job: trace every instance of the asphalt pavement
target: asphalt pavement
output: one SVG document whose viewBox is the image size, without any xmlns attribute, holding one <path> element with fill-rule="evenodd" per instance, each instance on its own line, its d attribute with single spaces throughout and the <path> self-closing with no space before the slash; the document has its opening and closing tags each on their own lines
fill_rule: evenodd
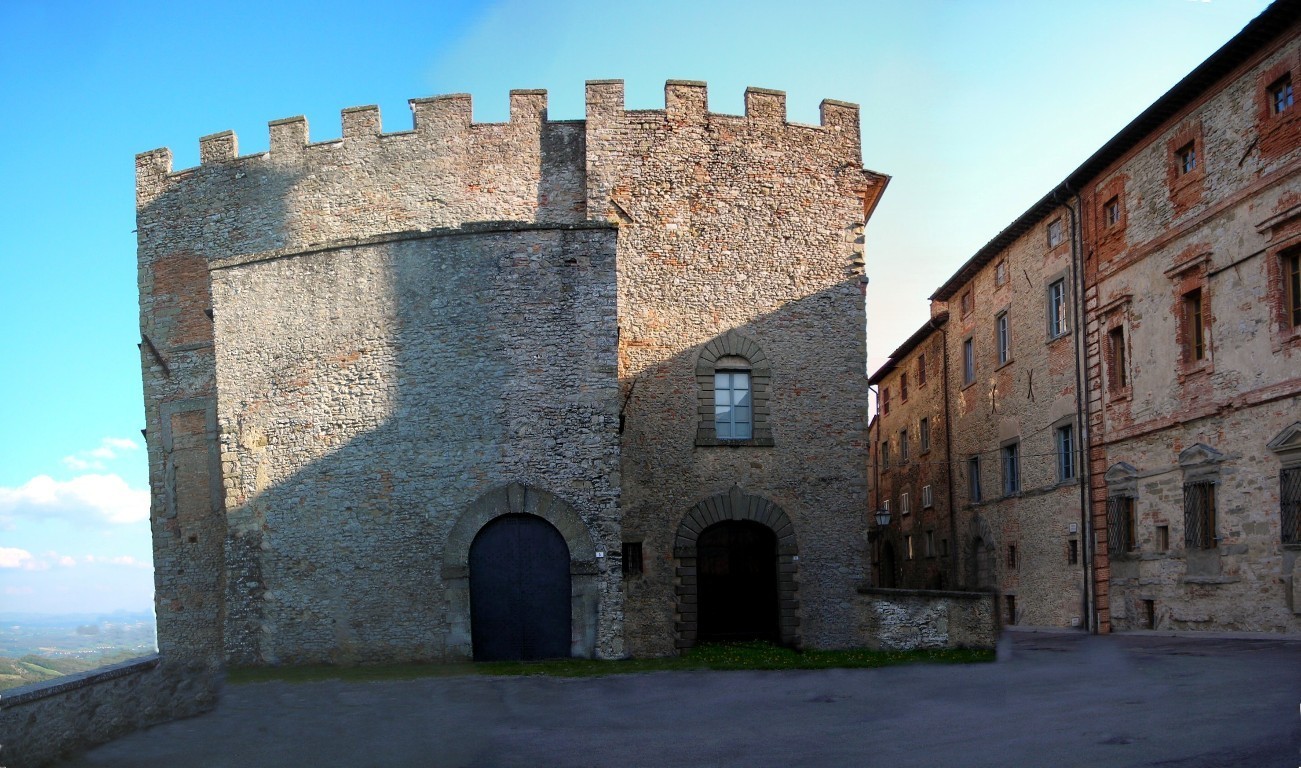
<svg viewBox="0 0 1301 768">
<path fill-rule="evenodd" d="M 1187 766 L 1263 768 L 1301 766 L 1301 641 L 1007 632 L 995 664 L 911 665 L 879 669 L 775 672 L 667 672 L 582 678 L 456 676 L 393 682 L 256 683 L 226 686 L 215 712 L 137 732 L 62 764 L 65 768 L 181 766 L 249 768 L 281 766 L 556 766 L 632 768 L 640 766 Z"/>
</svg>

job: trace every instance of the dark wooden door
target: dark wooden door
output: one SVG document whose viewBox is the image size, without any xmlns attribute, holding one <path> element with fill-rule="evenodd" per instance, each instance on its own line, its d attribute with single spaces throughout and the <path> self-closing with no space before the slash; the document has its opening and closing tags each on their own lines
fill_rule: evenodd
<svg viewBox="0 0 1301 768">
<path fill-rule="evenodd" d="M 470 587 L 473 654 L 476 661 L 507 660 L 528 660 L 570 656 L 571 618 L 569 552 L 562 535 L 547 521 L 531 515 L 507 515 L 493 520 L 478 533 L 470 548 Z"/>
<path fill-rule="evenodd" d="M 711 526 L 701 533 L 697 541 L 697 575 L 699 640 L 703 641 L 778 640 L 778 606 L 776 536 L 771 530 L 761 524 L 745 521 L 728 521 Z"/>
</svg>

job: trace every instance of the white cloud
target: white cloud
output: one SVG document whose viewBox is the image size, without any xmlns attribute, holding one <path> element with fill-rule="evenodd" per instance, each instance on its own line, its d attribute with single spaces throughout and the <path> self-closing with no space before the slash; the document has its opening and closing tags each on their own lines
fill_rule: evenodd
<svg viewBox="0 0 1301 768">
<path fill-rule="evenodd" d="M 148 490 L 130 488 L 125 480 L 115 474 L 85 474 L 62 483 L 46 475 L 37 476 L 17 488 L 0 487 L 0 519 L 60 517 L 76 521 L 105 522 L 119 524 L 136 523 L 148 519 L 150 502 Z"/>
<path fill-rule="evenodd" d="M 20 548 L 4 547 L 0 547 L 0 568 L 19 569 L 30 569 L 29 564 L 35 562 L 33 555 L 29 552 Z"/>
<path fill-rule="evenodd" d="M 82 559 L 89 564 L 97 564 L 123 566 L 127 567 L 152 569 L 152 564 L 139 560 L 132 556 L 128 555 L 108 557 L 103 556 L 87 555 Z"/>
<path fill-rule="evenodd" d="M 90 470 L 106 470 L 104 462 L 113 460 L 119 457 L 122 453 L 139 450 L 139 445 L 132 439 L 107 437 L 102 439 L 97 447 L 64 457 L 61 461 L 71 470 L 80 472 Z"/>
</svg>

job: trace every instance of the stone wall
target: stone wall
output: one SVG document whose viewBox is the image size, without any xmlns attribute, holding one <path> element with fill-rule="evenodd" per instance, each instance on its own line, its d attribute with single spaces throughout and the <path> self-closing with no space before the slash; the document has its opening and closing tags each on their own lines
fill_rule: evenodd
<svg viewBox="0 0 1301 768">
<path fill-rule="evenodd" d="M 859 602 L 859 632 L 865 646 L 878 650 L 905 650 L 959 648 L 993 649 L 998 641 L 1000 625 L 996 603 L 998 597 L 992 592 L 972 592 L 873 588 L 861 586 Z"/>
<path fill-rule="evenodd" d="M 220 677 L 213 670 L 195 666 L 165 664 L 157 654 L 6 691 L 0 697 L 0 763 L 8 768 L 36 768 L 150 725 L 199 714 L 214 708 Z"/>
</svg>

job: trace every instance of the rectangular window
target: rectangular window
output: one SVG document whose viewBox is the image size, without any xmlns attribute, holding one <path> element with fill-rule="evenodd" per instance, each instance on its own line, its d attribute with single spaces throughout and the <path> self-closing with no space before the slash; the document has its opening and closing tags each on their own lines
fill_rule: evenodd
<svg viewBox="0 0 1301 768">
<path fill-rule="evenodd" d="M 996 286 L 1003 286 L 1008 280 L 1008 266 L 1006 260 L 1001 260 L 996 264 L 995 271 Z"/>
<path fill-rule="evenodd" d="M 1195 144 L 1190 142 L 1176 150 L 1177 167 L 1180 175 L 1188 174 L 1195 170 L 1197 161 L 1196 157 Z"/>
<path fill-rule="evenodd" d="M 910 534 L 905 537 L 906 549 L 906 560 L 913 560 L 915 556 L 914 551 L 913 536 Z"/>
<path fill-rule="evenodd" d="M 1010 570 L 1016 570 L 1018 566 L 1017 553 L 1017 544 L 1008 544 L 1007 563 L 1007 568 Z"/>
<path fill-rule="evenodd" d="M 949 557 L 949 540 L 946 538 L 941 538 L 939 544 L 939 551 L 941 557 Z"/>
<path fill-rule="evenodd" d="M 1155 544 L 1157 552 L 1167 552 L 1169 549 L 1169 525 L 1160 525 L 1155 528 L 1156 534 L 1156 540 Z"/>
<path fill-rule="evenodd" d="M 1119 326 L 1108 331 L 1109 384 L 1113 390 L 1122 390 L 1128 387 L 1127 360 L 1123 326 Z"/>
<path fill-rule="evenodd" d="M 1055 432 L 1055 437 L 1057 465 L 1057 478 L 1060 483 L 1075 479 L 1075 454 L 1073 430 L 1073 425 L 1068 424 L 1057 428 Z"/>
<path fill-rule="evenodd" d="M 624 578 L 627 578 L 643 574 L 642 542 L 624 542 L 622 545 L 622 574 Z"/>
<path fill-rule="evenodd" d="M 1301 250 L 1294 250 L 1282 256 L 1282 269 L 1286 290 L 1284 291 L 1285 311 L 1288 324 L 1294 329 L 1301 325 Z"/>
<path fill-rule="evenodd" d="M 902 516 L 910 514 L 910 497 L 908 491 L 900 494 L 899 500 L 900 514 Z"/>
<path fill-rule="evenodd" d="M 934 533 L 933 531 L 926 531 L 924 534 L 924 553 L 927 558 L 932 558 L 936 556 Z"/>
<path fill-rule="evenodd" d="M 730 440 L 752 439 L 752 430 L 750 376 L 748 371 L 716 371 L 715 376 L 715 424 L 716 434 L 719 439 Z"/>
<path fill-rule="evenodd" d="M 1004 312 L 996 316 L 996 338 L 998 362 L 999 366 L 1005 364 L 1011 359 L 1010 340 L 1010 330 L 1008 314 Z"/>
<path fill-rule="evenodd" d="M 926 357 L 925 353 L 920 353 L 918 357 L 917 366 L 917 379 L 919 387 L 925 387 L 927 381 L 926 364 Z"/>
<path fill-rule="evenodd" d="M 900 447 L 900 464 L 906 464 L 909 460 L 909 439 L 907 429 L 900 431 L 899 439 Z"/>
<path fill-rule="evenodd" d="M 1213 482 L 1204 481 L 1184 485 L 1183 490 L 1185 530 L 1185 547 L 1189 549 L 1213 549 L 1216 545 L 1216 520 L 1215 487 Z"/>
<path fill-rule="evenodd" d="M 919 423 L 919 442 L 920 446 L 919 451 L 922 455 L 929 452 L 931 447 L 931 440 L 929 418 L 923 417 Z"/>
<path fill-rule="evenodd" d="M 921 495 L 922 505 L 923 508 L 931 508 L 933 505 L 932 486 L 929 484 L 927 484 L 922 487 Z"/>
<path fill-rule="evenodd" d="M 1050 338 L 1056 338 L 1068 333 L 1069 325 L 1067 321 L 1067 299 L 1065 289 L 1065 279 L 1051 282 L 1048 291 L 1048 328 Z"/>
<path fill-rule="evenodd" d="M 1003 491 L 1003 496 L 1010 496 L 1019 493 L 1021 488 L 1019 469 L 1019 442 L 1013 442 L 1001 448 Z"/>
<path fill-rule="evenodd" d="M 982 493 L 980 471 L 979 456 L 973 456 L 968 458 L 967 463 L 967 467 L 969 491 L 969 502 L 974 503 L 982 501 Z"/>
<path fill-rule="evenodd" d="M 962 293 L 960 300 L 961 313 L 964 317 L 970 314 L 973 308 L 973 299 L 971 291 L 969 290 Z"/>
<path fill-rule="evenodd" d="M 883 414 L 889 414 L 890 410 L 890 392 L 888 386 L 881 389 L 881 403 Z"/>
<path fill-rule="evenodd" d="M 1078 540 L 1074 539 L 1070 539 L 1068 542 L 1068 565 L 1074 565 L 1078 564 L 1079 554 Z"/>
<path fill-rule="evenodd" d="M 1105 226 L 1109 227 L 1116 226 L 1120 221 L 1120 204 L 1118 196 L 1113 196 L 1104 203 L 1103 210 L 1103 217 Z"/>
<path fill-rule="evenodd" d="M 879 454 L 881 467 L 886 468 L 890 466 L 890 445 L 888 441 L 882 441 Z"/>
<path fill-rule="evenodd" d="M 1269 87 L 1270 105 L 1273 114 L 1281 114 L 1291 108 L 1294 102 L 1293 89 L 1290 73 L 1276 81 Z"/>
<path fill-rule="evenodd" d="M 1047 240 L 1049 248 L 1053 248 L 1060 244 L 1064 241 L 1064 230 L 1062 218 L 1058 217 L 1049 223 L 1047 229 Z"/>
<path fill-rule="evenodd" d="M 1301 467 L 1283 469 L 1280 474 L 1280 502 L 1281 540 L 1283 544 L 1301 544 Z"/>
<path fill-rule="evenodd" d="M 1132 551 L 1136 546 L 1136 527 L 1134 498 L 1130 496 L 1117 495 L 1107 498 L 1109 551 L 1114 554 L 1120 554 Z"/>
<path fill-rule="evenodd" d="M 1012 625 L 1016 623 L 1016 596 L 1008 594 L 1010 595 L 1005 595 L 1006 617 L 1007 624 Z"/>
<path fill-rule="evenodd" d="M 1204 316 L 1203 312 L 1202 291 L 1198 287 L 1183 296 L 1183 307 L 1186 333 L 1185 344 L 1185 356 L 1187 361 L 1191 362 L 1204 360 L 1205 356 Z"/>
<path fill-rule="evenodd" d="M 969 338 L 963 342 L 963 378 L 964 384 L 972 384 L 975 380 L 974 340 Z"/>
<path fill-rule="evenodd" d="M 907 402 L 909 394 L 907 372 L 901 372 L 900 377 L 900 398 L 901 402 Z"/>
</svg>

